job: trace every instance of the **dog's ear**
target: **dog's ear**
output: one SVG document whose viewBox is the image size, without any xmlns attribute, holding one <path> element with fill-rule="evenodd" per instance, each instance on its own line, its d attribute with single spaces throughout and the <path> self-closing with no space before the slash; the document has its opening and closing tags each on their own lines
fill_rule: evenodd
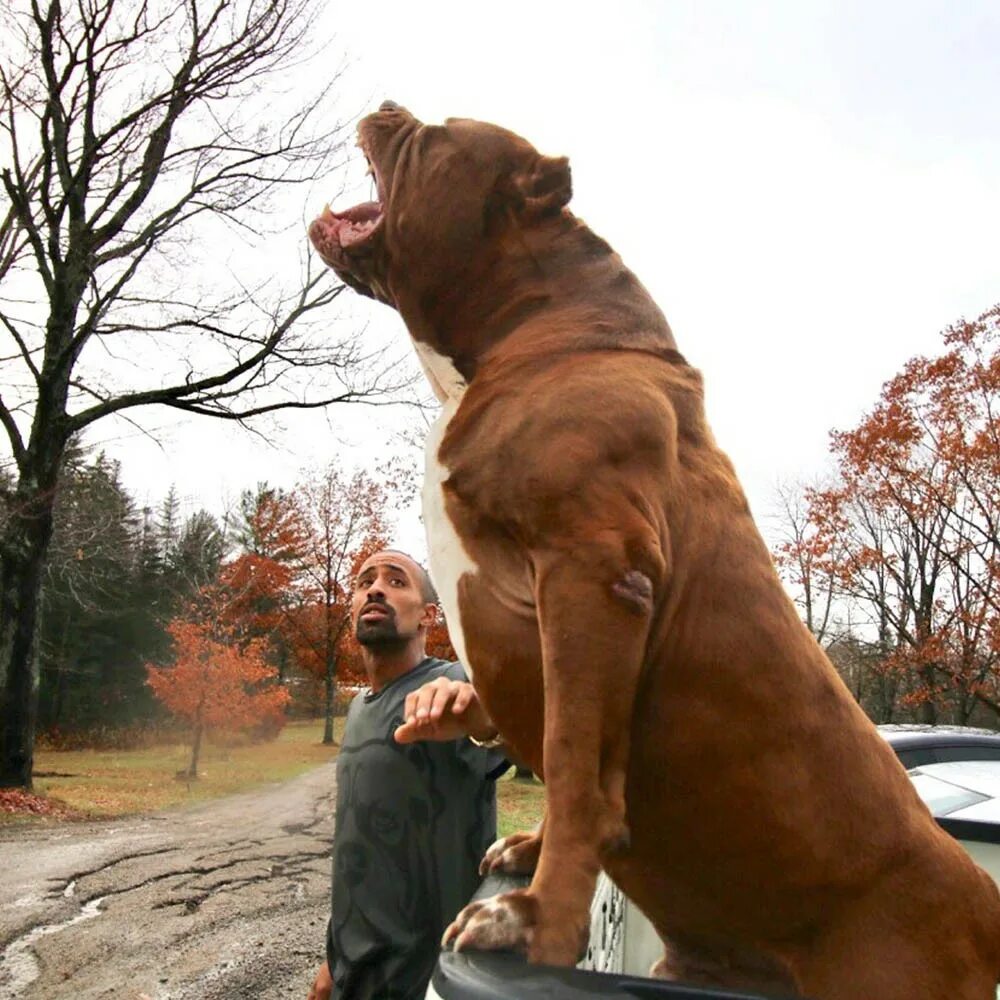
<svg viewBox="0 0 1000 1000">
<path fill-rule="evenodd" d="M 511 182 L 520 214 L 533 218 L 539 218 L 558 213 L 570 201 L 572 193 L 571 176 L 568 157 L 552 157 L 539 155 L 531 162 L 519 165 L 512 173 Z"/>
</svg>

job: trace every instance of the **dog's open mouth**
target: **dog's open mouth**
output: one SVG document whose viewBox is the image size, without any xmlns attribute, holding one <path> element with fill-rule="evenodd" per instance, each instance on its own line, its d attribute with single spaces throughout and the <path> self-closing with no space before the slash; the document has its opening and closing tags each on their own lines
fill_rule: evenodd
<svg viewBox="0 0 1000 1000">
<path fill-rule="evenodd" d="M 309 228 L 309 237 L 316 249 L 327 263 L 338 269 L 347 267 L 346 254 L 353 250 L 360 250 L 377 229 L 383 217 L 383 197 L 381 180 L 369 159 L 369 171 L 374 179 L 379 200 L 364 202 L 339 212 L 334 211 L 326 205 L 320 216 L 312 222 Z"/>
<path fill-rule="evenodd" d="M 312 241 L 321 254 L 326 250 L 338 248 L 345 250 L 368 239 L 382 217 L 382 206 L 380 202 L 366 202 L 336 213 L 326 206 L 321 216 L 312 223 L 309 230 Z"/>
</svg>

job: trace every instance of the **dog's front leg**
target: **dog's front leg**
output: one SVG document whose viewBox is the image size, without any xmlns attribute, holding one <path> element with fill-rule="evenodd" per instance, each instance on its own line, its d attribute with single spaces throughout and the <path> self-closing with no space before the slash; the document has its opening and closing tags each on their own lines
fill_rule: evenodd
<svg viewBox="0 0 1000 1000">
<path fill-rule="evenodd" d="M 602 859 L 628 848 L 628 832 L 624 793 L 634 699 L 655 598 L 655 583 L 663 572 L 657 551 L 613 538 L 608 545 L 551 550 L 535 558 L 537 604 L 542 651 L 545 706 L 543 754 L 546 796 L 546 818 L 538 865 L 529 887 L 466 906 L 446 932 L 445 942 L 454 940 L 456 948 L 521 949 L 531 961 L 567 965 L 576 963 L 586 946 L 590 904 Z"/>
</svg>

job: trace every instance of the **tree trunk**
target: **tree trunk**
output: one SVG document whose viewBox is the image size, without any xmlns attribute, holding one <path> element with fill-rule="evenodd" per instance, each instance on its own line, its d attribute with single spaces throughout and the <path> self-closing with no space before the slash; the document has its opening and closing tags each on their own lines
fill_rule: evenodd
<svg viewBox="0 0 1000 1000">
<path fill-rule="evenodd" d="M 0 725 L 3 731 L 0 752 L 0 787 L 32 788 L 33 749 L 38 705 L 38 674 L 37 640 L 42 575 L 53 530 L 52 510 L 58 460 L 45 478 L 22 471 L 7 524 L 0 540 Z"/>
<path fill-rule="evenodd" d="M 336 686 L 336 657 L 328 654 L 327 658 L 325 684 L 325 721 L 323 741 L 323 745 L 337 745 L 334 736 L 334 706 Z"/>
<path fill-rule="evenodd" d="M 50 724 L 58 728 L 62 723 L 62 715 L 67 683 L 67 672 L 65 662 L 60 662 L 57 667 L 57 673 L 56 682 L 51 711 L 51 717 Z"/>
<path fill-rule="evenodd" d="M 77 305 L 87 280 L 58 285 L 58 307 L 54 306 L 46 327 L 45 360 L 38 375 L 39 391 L 28 444 L 17 456 L 18 479 L 0 544 L 0 725 L 3 734 L 0 749 L 0 787 L 32 788 L 33 751 L 38 704 L 39 669 L 37 643 L 43 573 L 53 533 L 55 493 L 68 438 L 66 415 L 69 374 L 74 358 L 71 346 Z"/>
<path fill-rule="evenodd" d="M 72 619 L 70 615 L 66 615 L 61 632 L 58 651 L 53 658 L 53 663 L 50 673 L 54 675 L 54 681 L 49 682 L 50 696 L 48 706 L 40 696 L 39 713 L 40 724 L 44 727 L 58 727 L 61 723 L 67 683 L 67 651 L 69 647 L 70 626 Z M 46 688 L 46 673 L 43 668 L 41 679 L 41 691 L 44 695 Z"/>
<path fill-rule="evenodd" d="M 197 780 L 198 776 L 198 766 L 204 729 L 204 725 L 200 718 L 196 723 L 191 761 L 186 776 L 187 780 L 192 781 Z"/>
<path fill-rule="evenodd" d="M 919 674 L 928 688 L 929 697 L 920 703 L 919 716 L 920 723 L 928 725 L 937 725 L 937 709 L 934 692 L 934 685 L 936 680 L 934 666 L 928 665 L 920 668 Z"/>
</svg>

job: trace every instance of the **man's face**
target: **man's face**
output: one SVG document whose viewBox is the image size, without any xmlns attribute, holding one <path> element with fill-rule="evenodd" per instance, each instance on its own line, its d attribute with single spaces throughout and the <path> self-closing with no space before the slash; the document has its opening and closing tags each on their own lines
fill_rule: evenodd
<svg viewBox="0 0 1000 1000">
<path fill-rule="evenodd" d="M 352 603 L 352 616 L 357 638 L 360 644 L 369 648 L 381 646 L 398 647 L 404 645 L 433 623 L 435 606 L 425 601 L 421 585 L 421 572 L 418 566 L 402 554 L 394 552 L 381 552 L 372 556 L 363 563 L 355 579 Z"/>
</svg>

